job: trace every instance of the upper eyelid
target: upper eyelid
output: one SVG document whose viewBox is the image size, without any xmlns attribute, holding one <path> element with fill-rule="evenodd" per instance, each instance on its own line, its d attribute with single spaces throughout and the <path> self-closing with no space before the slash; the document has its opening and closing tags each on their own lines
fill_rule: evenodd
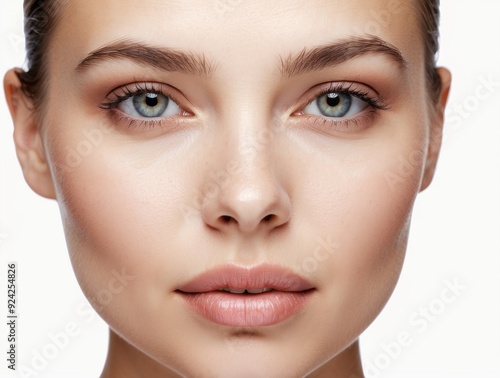
<svg viewBox="0 0 500 378">
<path fill-rule="evenodd" d="M 106 95 L 106 99 L 110 99 L 110 96 L 123 97 L 127 96 L 131 97 L 138 94 L 143 93 L 157 93 L 162 94 L 169 97 L 170 93 L 164 90 L 165 84 L 140 82 L 123 85 L 112 90 Z"/>
<path fill-rule="evenodd" d="M 319 91 L 318 97 L 323 94 L 334 92 L 347 93 L 362 94 L 367 97 L 370 97 L 376 99 L 380 98 L 379 93 L 365 85 L 353 82 L 332 82 L 323 84 L 323 87 Z M 365 90 L 366 87 L 369 90 Z"/>
<path fill-rule="evenodd" d="M 104 108 L 115 107 L 136 95 L 150 92 L 164 95 L 174 102 L 182 109 L 191 112 L 193 107 L 189 100 L 176 88 L 167 84 L 155 82 L 132 82 L 134 83 L 125 84 L 115 88 L 107 94 L 103 103 L 98 106 Z M 114 99 L 110 97 L 114 95 Z"/>
<path fill-rule="evenodd" d="M 359 98 L 364 101 L 367 101 L 369 105 L 380 110 L 384 110 L 388 109 L 388 105 L 381 97 L 377 91 L 367 85 L 355 82 L 326 82 L 317 85 L 308 90 L 304 96 L 306 100 L 302 99 L 299 102 L 294 108 L 298 110 L 293 112 L 303 111 L 306 106 L 316 99 L 325 94 L 333 92 L 346 93 Z M 358 94 L 364 95 L 362 97 Z"/>
<path fill-rule="evenodd" d="M 293 107 L 295 109 L 292 113 L 303 111 L 306 106 L 319 97 L 327 93 L 334 92 L 347 93 L 359 98 L 364 101 L 367 101 L 370 106 L 381 110 L 385 110 L 389 108 L 387 104 L 376 90 L 365 84 L 354 82 L 342 82 L 326 82 L 318 84 L 309 89 Z M 169 98 L 183 109 L 193 113 L 193 106 L 189 100 L 184 96 L 180 90 L 170 85 L 157 82 L 134 82 L 122 85 L 112 90 L 106 95 L 105 100 L 99 107 L 107 108 L 115 106 L 138 94 L 151 92 L 161 94 Z"/>
</svg>

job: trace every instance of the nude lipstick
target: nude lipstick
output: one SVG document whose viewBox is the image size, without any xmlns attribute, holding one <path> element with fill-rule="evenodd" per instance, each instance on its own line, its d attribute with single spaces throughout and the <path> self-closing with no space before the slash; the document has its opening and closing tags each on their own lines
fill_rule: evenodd
<svg viewBox="0 0 500 378">
<path fill-rule="evenodd" d="M 236 265 L 224 265 L 203 273 L 179 287 L 176 291 L 186 302 L 191 310 L 206 319 L 216 324 L 235 327 L 250 327 L 271 326 L 282 322 L 300 312 L 315 290 L 314 286 L 305 279 L 292 271 L 276 265 L 264 264 L 248 268 Z"/>
</svg>

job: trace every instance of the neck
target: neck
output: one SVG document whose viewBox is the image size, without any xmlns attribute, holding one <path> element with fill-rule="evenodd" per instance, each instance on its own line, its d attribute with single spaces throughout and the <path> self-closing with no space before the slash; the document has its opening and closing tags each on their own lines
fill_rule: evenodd
<svg viewBox="0 0 500 378">
<path fill-rule="evenodd" d="M 365 378 L 362 367 L 358 339 L 356 341 L 330 361 L 306 377 L 309 378 Z"/>
</svg>

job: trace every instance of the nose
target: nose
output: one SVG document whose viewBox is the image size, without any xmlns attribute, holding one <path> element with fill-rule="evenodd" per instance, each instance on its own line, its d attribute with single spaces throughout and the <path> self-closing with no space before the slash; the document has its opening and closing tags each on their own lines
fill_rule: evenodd
<svg viewBox="0 0 500 378">
<path fill-rule="evenodd" d="M 280 171 L 275 159 L 272 159 L 272 142 L 254 144 L 254 149 L 241 147 L 234 150 L 231 159 L 225 164 L 226 168 L 224 180 L 221 179 L 211 194 L 206 196 L 202 210 L 202 217 L 205 223 L 210 227 L 226 233 L 235 232 L 247 235 L 262 232 L 269 232 L 284 225 L 289 221 L 291 213 L 291 203 L 290 198 L 279 176 Z"/>
</svg>

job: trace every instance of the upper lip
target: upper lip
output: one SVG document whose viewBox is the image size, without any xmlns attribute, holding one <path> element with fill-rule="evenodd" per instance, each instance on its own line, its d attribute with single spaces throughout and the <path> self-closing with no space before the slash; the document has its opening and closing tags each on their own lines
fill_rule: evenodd
<svg viewBox="0 0 500 378">
<path fill-rule="evenodd" d="M 180 286 L 177 291 L 185 293 L 201 293 L 225 289 L 240 290 L 270 289 L 279 291 L 290 292 L 296 292 L 314 289 L 313 285 L 303 277 L 289 269 L 280 266 L 269 264 L 265 264 L 249 267 L 232 264 L 228 264 L 214 268 L 198 275 Z"/>
</svg>

